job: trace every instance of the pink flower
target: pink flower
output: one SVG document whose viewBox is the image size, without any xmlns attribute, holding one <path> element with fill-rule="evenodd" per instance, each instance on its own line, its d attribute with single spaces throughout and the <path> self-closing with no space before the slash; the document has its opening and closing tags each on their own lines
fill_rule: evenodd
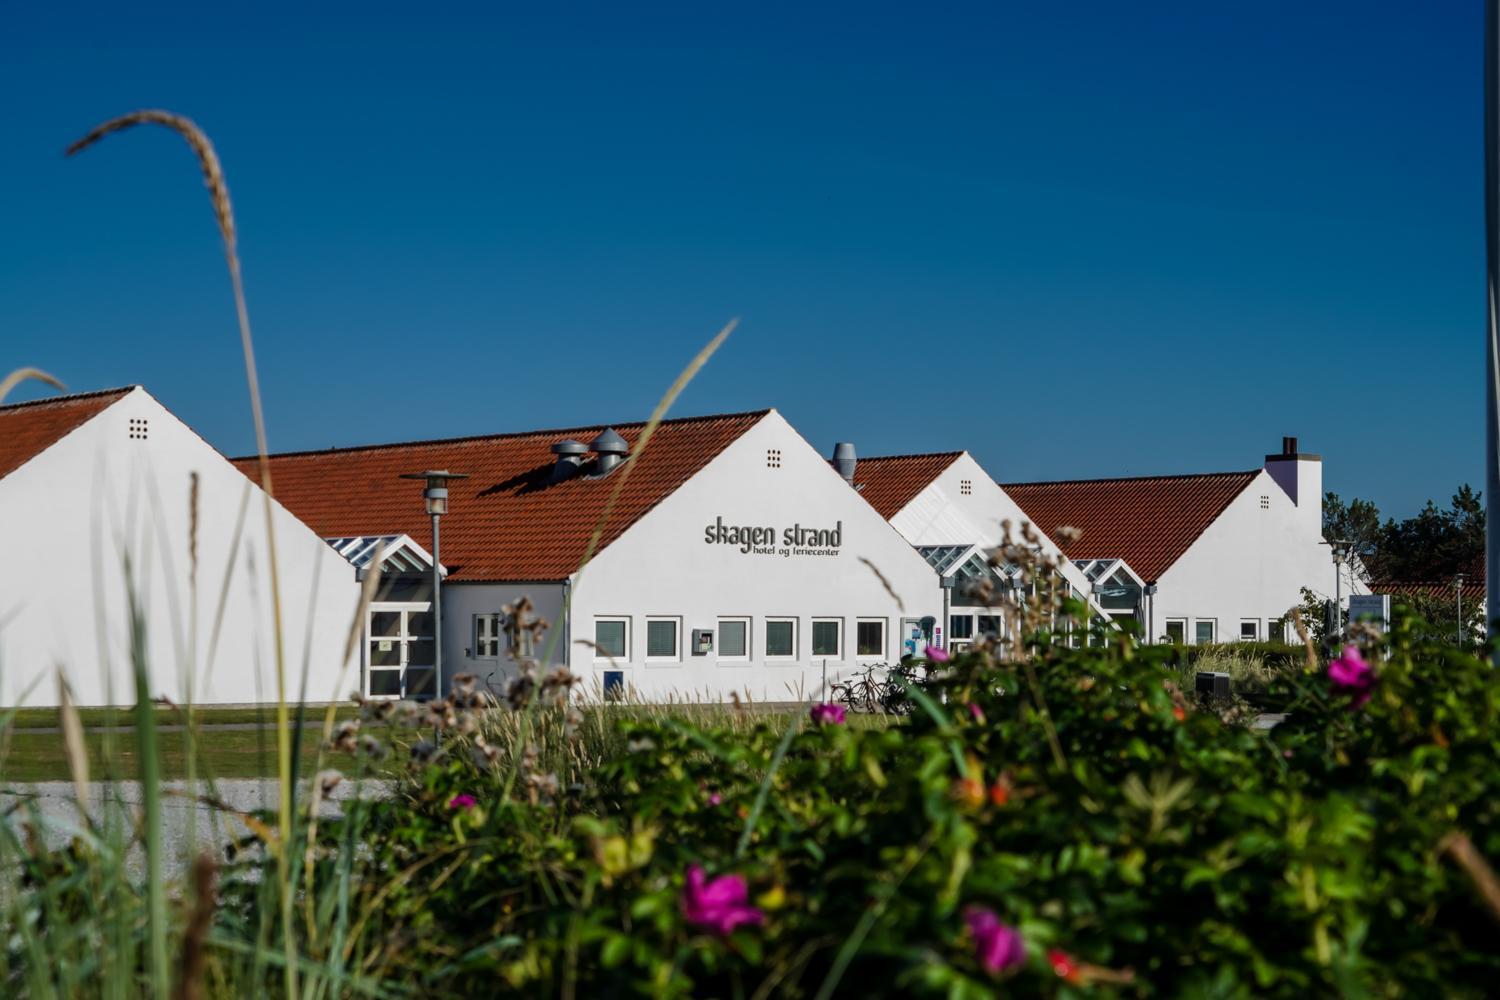
<svg viewBox="0 0 1500 1000">
<path fill-rule="evenodd" d="M 811 721 L 818 725 L 835 724 L 844 724 L 846 720 L 846 711 L 844 706 L 830 703 L 820 703 L 812 706 L 810 713 Z"/>
<path fill-rule="evenodd" d="M 929 661 L 938 663 L 947 662 L 950 658 L 949 652 L 939 647 L 927 644 L 924 655 Z"/>
<path fill-rule="evenodd" d="M 981 724 L 985 723 L 985 716 L 980 706 L 976 703 L 970 702 L 967 706 L 970 714 L 975 722 Z"/>
<path fill-rule="evenodd" d="M 468 810 L 472 809 L 477 805 L 477 801 L 474 796 L 467 794 L 460 794 L 453 797 L 448 803 L 448 809 L 459 809 Z"/>
<path fill-rule="evenodd" d="M 717 806 L 721 804 L 722 800 L 721 794 L 717 792 L 713 792 L 708 797 L 708 802 L 710 806 Z"/>
<path fill-rule="evenodd" d="M 1375 679 L 1373 669 L 1364 660 L 1358 648 L 1352 644 L 1344 649 L 1342 655 L 1332 660 L 1328 668 L 1328 677 L 1336 692 L 1353 696 L 1351 707 L 1360 707 L 1369 700 Z"/>
<path fill-rule="evenodd" d="M 761 911 L 747 902 L 748 892 L 745 880 L 741 875 L 727 875 L 708 881 L 702 866 L 693 865 L 688 868 L 681 903 L 682 914 L 689 924 L 707 928 L 721 936 L 726 936 L 741 925 L 760 925 L 765 917 Z"/>
<path fill-rule="evenodd" d="M 1026 952 L 1024 940 L 1017 930 L 1003 923 L 993 911 L 980 908 L 969 908 L 965 914 L 965 920 L 974 939 L 976 958 L 985 971 L 992 975 L 1013 971 L 1025 963 Z"/>
</svg>

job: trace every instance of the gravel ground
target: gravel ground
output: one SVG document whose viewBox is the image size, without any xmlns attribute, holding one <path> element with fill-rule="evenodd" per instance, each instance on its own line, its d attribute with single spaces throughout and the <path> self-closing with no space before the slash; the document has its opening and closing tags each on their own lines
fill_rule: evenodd
<svg viewBox="0 0 1500 1000">
<path fill-rule="evenodd" d="M 200 851 L 212 844 L 221 849 L 228 840 L 245 836 L 250 831 L 234 814 L 196 800 L 187 794 L 187 782 L 171 781 L 162 783 L 167 792 L 162 801 L 163 840 L 169 860 L 168 874 L 180 873 L 185 864 L 191 831 L 195 831 Z M 27 821 L 34 809 L 39 815 L 41 833 L 49 845 L 62 846 L 81 831 L 72 782 L 52 781 L 10 784 L 0 789 L 0 809 L 13 825 Z M 247 812 L 264 808 L 276 809 L 280 785 L 275 779 L 233 779 L 216 782 L 217 799 L 230 809 Z M 90 809 L 97 823 L 111 810 L 128 809 L 132 818 L 140 814 L 141 788 L 138 782 L 91 783 L 89 787 Z M 388 793 L 388 782 L 366 781 L 361 787 L 347 781 L 340 783 L 320 808 L 320 816 L 335 817 L 341 814 L 342 804 L 357 794 L 366 797 Z M 138 874 L 145 872 L 144 855 L 139 847 L 132 848 L 129 869 Z M 199 795 L 207 794 L 208 788 L 200 782 Z"/>
</svg>

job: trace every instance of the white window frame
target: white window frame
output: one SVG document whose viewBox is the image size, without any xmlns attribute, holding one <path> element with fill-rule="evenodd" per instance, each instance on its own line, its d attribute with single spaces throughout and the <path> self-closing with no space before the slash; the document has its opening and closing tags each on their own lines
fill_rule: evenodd
<svg viewBox="0 0 1500 1000">
<path fill-rule="evenodd" d="M 717 619 L 716 627 L 718 631 L 718 661 L 733 664 L 747 663 L 752 659 L 753 643 L 753 619 L 749 616 L 724 616 Z M 725 623 L 736 623 L 743 624 L 745 631 L 744 653 L 739 655 L 725 655 L 722 651 L 723 628 Z"/>
<path fill-rule="evenodd" d="M 1240 624 L 1240 634 L 1237 641 L 1244 642 L 1257 642 L 1261 641 L 1261 623 L 1259 619 L 1241 619 Z M 1254 630 L 1254 635 L 1247 640 L 1244 634 L 1245 625 L 1251 625 Z"/>
<path fill-rule="evenodd" d="M 1217 622 L 1217 618 L 1193 618 L 1192 645 L 1214 644 L 1218 642 Z M 1202 641 L 1198 638 L 1199 626 L 1206 623 L 1211 626 L 1212 635 L 1206 643 Z"/>
<path fill-rule="evenodd" d="M 810 620 L 810 650 L 812 643 L 816 643 L 816 625 L 832 623 L 836 626 L 837 648 L 833 654 L 810 652 L 811 657 L 816 660 L 822 660 L 829 659 L 840 660 L 844 659 L 845 647 L 845 619 L 841 617 L 815 617 Z"/>
<path fill-rule="evenodd" d="M 478 613 L 473 615 L 472 648 L 472 659 L 494 660 L 499 658 L 503 635 L 500 625 L 500 615 L 496 613 Z M 491 623 L 491 634 L 486 639 L 481 632 L 481 624 L 486 621 Z M 486 641 L 492 644 L 494 652 L 486 654 L 482 650 Z"/>
<path fill-rule="evenodd" d="M 1192 638 L 1192 633 L 1189 627 L 1190 623 L 1188 618 L 1183 617 L 1167 618 L 1164 621 L 1163 633 L 1162 634 L 1167 643 L 1171 643 L 1169 628 L 1172 624 L 1181 624 L 1182 628 L 1182 645 L 1188 645 Z"/>
<path fill-rule="evenodd" d="M 792 653 L 788 655 L 771 655 L 769 640 L 765 644 L 765 661 L 772 663 L 790 663 L 798 660 L 799 642 L 799 618 L 787 616 L 767 616 L 762 620 L 768 632 L 771 624 L 784 622 L 790 623 L 792 631 Z"/>
<path fill-rule="evenodd" d="M 593 649 L 595 662 L 610 663 L 627 663 L 631 661 L 632 620 L 629 616 L 611 615 L 595 615 L 594 620 L 595 627 Z M 619 622 L 624 624 L 624 656 L 613 656 L 603 651 L 598 644 L 598 636 L 597 625 L 602 622 Z"/>
<path fill-rule="evenodd" d="M 643 652 L 645 662 L 649 664 L 665 664 L 682 662 L 683 646 L 682 616 L 652 615 L 645 618 L 646 626 L 644 634 L 645 638 L 645 645 Z M 654 656 L 649 653 L 650 643 L 650 629 L 651 623 L 670 622 L 674 627 L 675 641 L 673 654 L 668 656 Z"/>
<path fill-rule="evenodd" d="M 887 618 L 869 617 L 856 618 L 855 641 L 855 658 L 865 660 L 884 660 L 887 656 L 889 629 L 889 622 Z M 859 653 L 859 627 L 863 624 L 879 624 L 881 628 L 881 638 L 880 649 L 877 653 L 871 654 L 867 653 L 863 654 Z"/>
</svg>

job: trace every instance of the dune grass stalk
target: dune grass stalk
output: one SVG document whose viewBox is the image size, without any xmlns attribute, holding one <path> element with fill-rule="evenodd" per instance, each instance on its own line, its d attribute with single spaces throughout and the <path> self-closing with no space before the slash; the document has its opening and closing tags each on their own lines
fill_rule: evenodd
<svg viewBox="0 0 1500 1000">
<path fill-rule="evenodd" d="M 263 496 L 273 623 L 278 725 L 279 828 L 282 849 L 277 856 L 278 879 L 280 883 L 284 950 L 284 981 L 288 997 L 297 995 L 297 962 L 290 848 L 293 838 L 293 754 L 287 698 L 282 613 L 274 524 L 273 488 L 268 444 L 249 317 L 237 248 L 236 229 L 227 183 L 217 153 L 205 133 L 189 118 L 164 110 L 149 109 L 132 112 L 101 123 L 67 148 L 66 155 L 75 155 L 111 134 L 146 124 L 154 124 L 174 131 L 186 141 L 199 163 L 220 230 L 234 298 L 256 438 L 259 473 Z"/>
<path fill-rule="evenodd" d="M 162 793 L 155 713 L 151 696 L 144 613 L 131 586 L 128 590 L 128 610 L 130 621 L 130 653 L 136 700 L 135 714 L 139 776 L 143 811 L 143 835 L 145 843 L 148 932 L 148 972 L 154 994 L 165 997 L 169 988 L 169 970 L 167 954 L 167 917 L 164 878 L 161 799 Z M 130 564 L 127 556 L 125 577 L 130 578 Z"/>
</svg>

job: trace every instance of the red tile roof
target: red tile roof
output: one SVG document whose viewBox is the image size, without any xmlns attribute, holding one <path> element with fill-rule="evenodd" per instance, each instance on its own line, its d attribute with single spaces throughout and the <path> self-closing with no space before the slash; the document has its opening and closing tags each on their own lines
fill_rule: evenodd
<svg viewBox="0 0 1500 1000">
<path fill-rule="evenodd" d="M 453 581 L 545 581 L 565 579 L 579 567 L 608 499 L 625 467 L 599 479 L 584 475 L 553 483 L 551 446 L 569 437 L 587 444 L 605 428 L 596 426 L 286 454 L 271 457 L 274 496 L 322 537 L 408 533 L 425 547 L 430 541 L 430 521 L 424 510 L 421 482 L 399 479 L 399 475 L 440 468 L 471 477 L 450 482 L 450 512 L 442 521 L 441 560 Z M 600 539 L 601 550 L 690 478 L 770 411 L 663 420 L 641 457 L 626 460 L 634 466 Z M 613 425 L 633 449 L 644 424 Z M 234 459 L 239 468 L 258 482 L 255 457 Z"/>
<path fill-rule="evenodd" d="M 10 474 L 79 426 L 132 391 L 133 386 L 0 406 L 0 478 Z"/>
<path fill-rule="evenodd" d="M 1070 559 L 1123 558 L 1147 583 L 1155 582 L 1249 484 L 1260 471 L 1074 481 L 1002 484 L 1003 488 L 1039 529 L 1055 539 L 1058 526 L 1072 526 L 1083 531 L 1080 540 L 1064 548 Z"/>
<path fill-rule="evenodd" d="M 1378 581 L 1370 584 L 1371 593 L 1388 594 L 1398 598 L 1426 598 L 1456 601 L 1455 579 L 1444 581 Z M 1486 599 L 1486 584 L 1482 577 L 1477 582 L 1466 577 L 1462 587 L 1464 604 L 1473 608 Z"/>
<path fill-rule="evenodd" d="M 887 520 L 892 518 L 961 456 L 962 451 L 930 454 L 889 456 L 859 459 L 856 466 L 855 483 L 864 498 Z"/>
</svg>

